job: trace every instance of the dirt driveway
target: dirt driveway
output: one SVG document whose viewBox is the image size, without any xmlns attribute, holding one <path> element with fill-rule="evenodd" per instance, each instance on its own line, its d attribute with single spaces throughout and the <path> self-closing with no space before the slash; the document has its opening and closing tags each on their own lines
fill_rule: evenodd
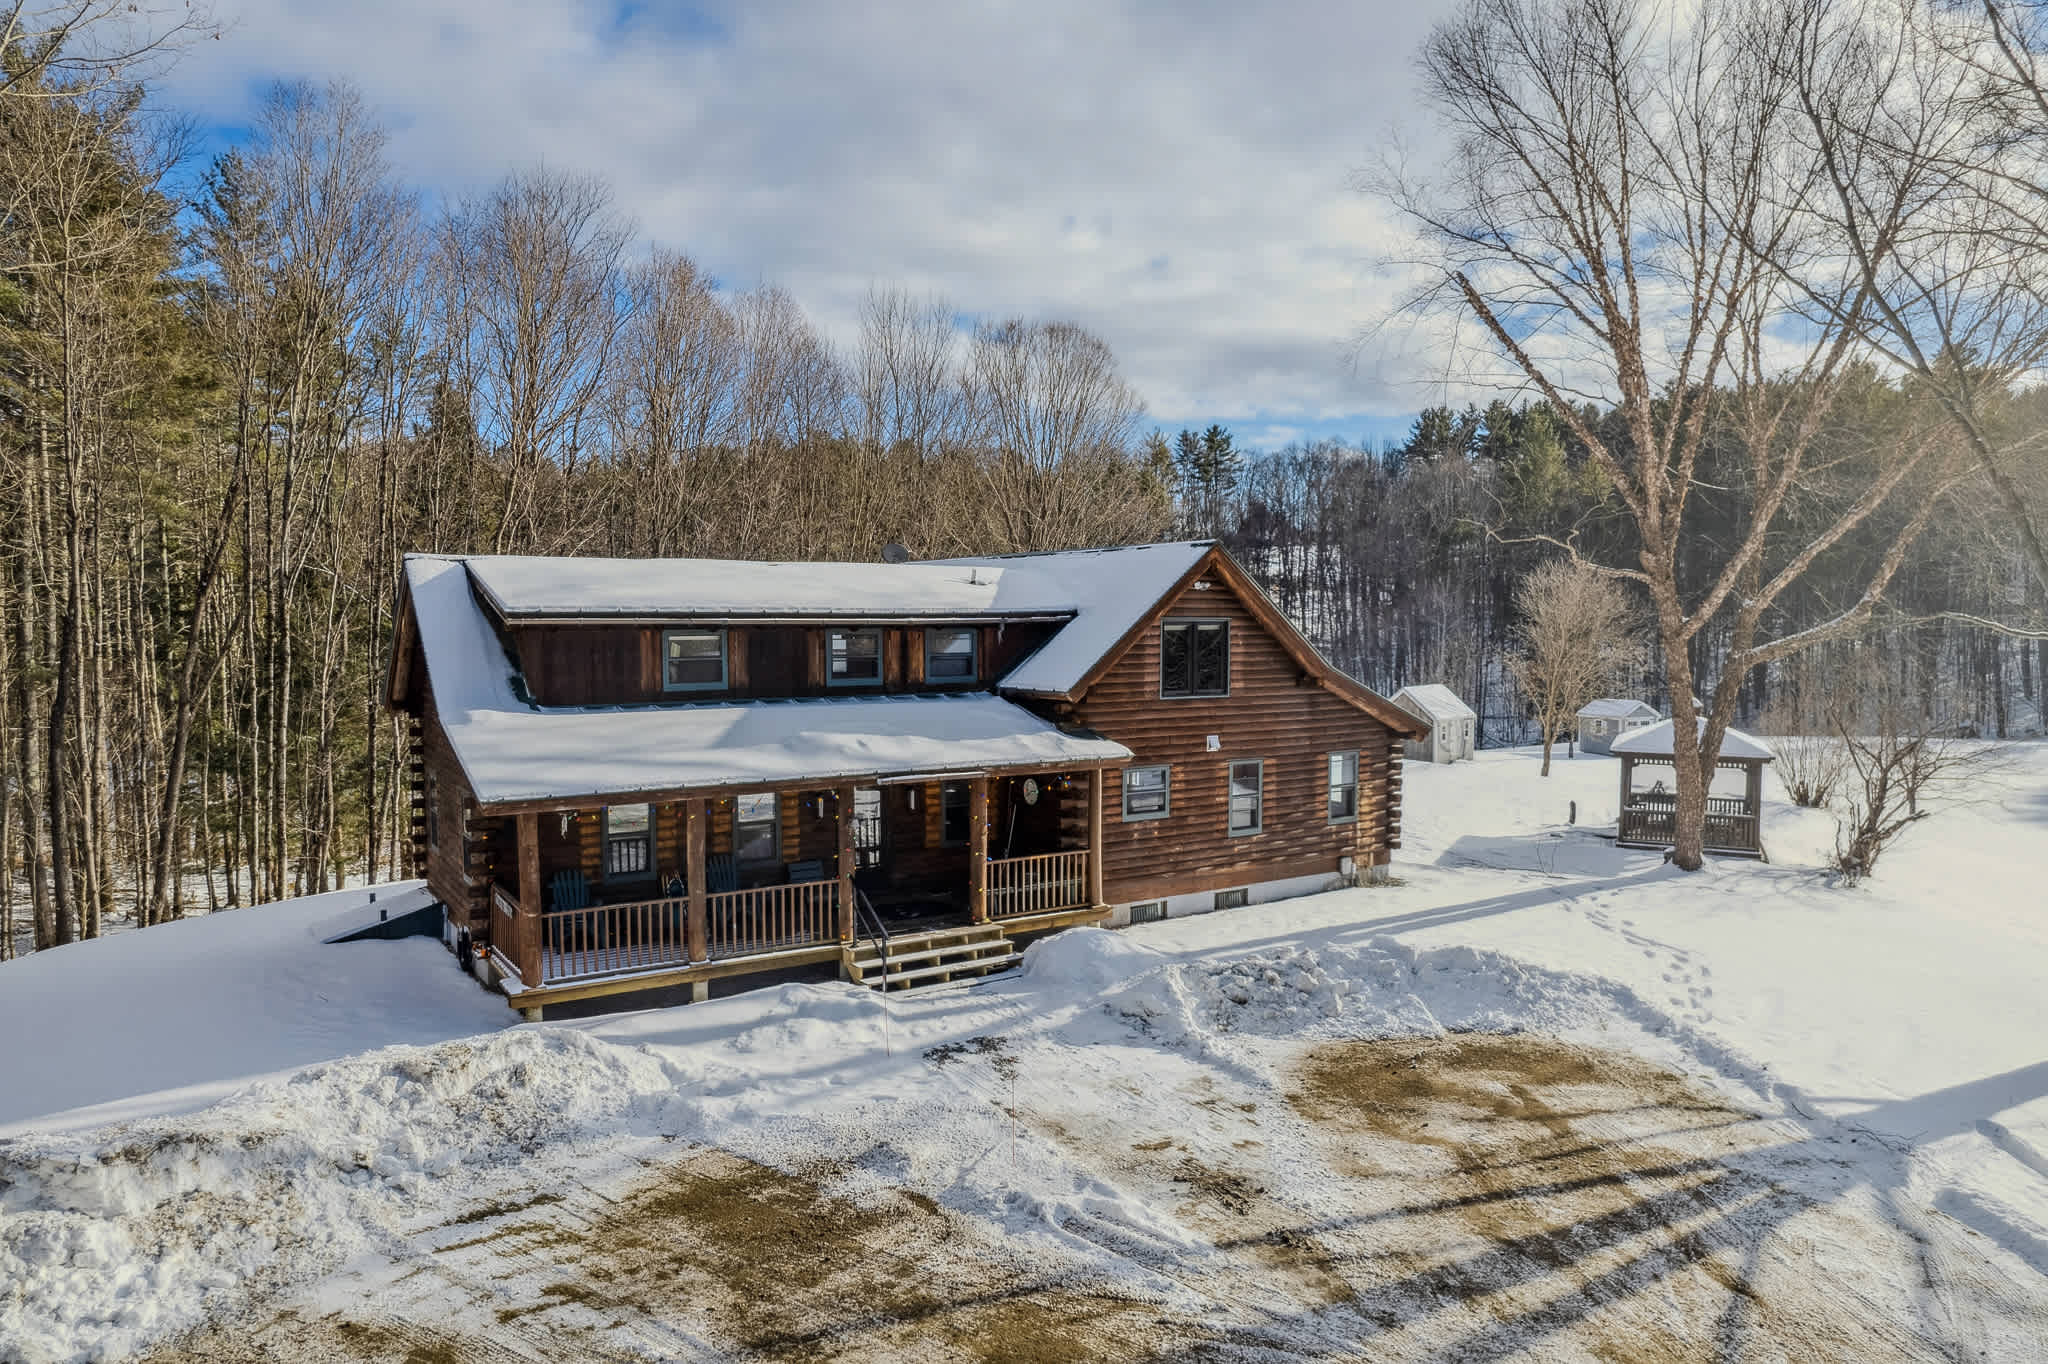
<svg viewBox="0 0 2048 1364">
<path fill-rule="evenodd" d="M 1283 1084 L 1285 1112 L 1204 1083 L 1163 1088 L 1147 1131 L 1080 1112 L 1020 1117 L 1081 1170 L 1170 1217 L 1189 1234 L 1181 1246 L 1103 1233 L 1067 1258 L 1020 1254 L 1001 1224 L 902 1190 L 856 1201 L 829 1192 L 834 1170 L 789 1175 L 713 1149 L 682 1152 L 611 1188 L 564 1182 L 462 1214 L 394 1246 L 389 1273 L 353 1299 L 334 1288 L 199 1332 L 150 1356 L 153 1362 L 355 1360 L 394 1364 L 466 1364 L 488 1360 L 805 1359 L 1018 1361 L 1331 1358 L 1558 1361 L 1917 1360 L 1948 1354 L 1865 1294 L 1854 1267 L 1872 1256 L 1914 1256 L 1897 1226 L 1790 1190 L 1782 1174 L 1836 1158 L 1784 1127 L 1733 1109 L 1674 1075 L 1631 1058 L 1526 1036 L 1470 1035 L 1330 1044 L 1300 1050 Z"/>
</svg>

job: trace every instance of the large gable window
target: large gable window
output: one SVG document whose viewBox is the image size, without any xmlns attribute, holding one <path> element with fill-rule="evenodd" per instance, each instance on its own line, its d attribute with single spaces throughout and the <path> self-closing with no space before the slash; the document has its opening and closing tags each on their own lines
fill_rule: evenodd
<svg viewBox="0 0 2048 1364">
<path fill-rule="evenodd" d="M 664 689 L 670 691 L 716 690 L 727 685 L 726 632 L 722 630 L 679 629 L 663 631 Z"/>
<path fill-rule="evenodd" d="M 925 632 L 925 678 L 934 683 L 970 681 L 976 677 L 976 632 L 971 629 L 928 628 Z"/>
<path fill-rule="evenodd" d="M 827 663 L 828 684 L 834 686 L 871 686 L 880 682 L 882 658 L 881 631 L 873 629 L 861 630 L 834 630 L 828 634 Z"/>
<path fill-rule="evenodd" d="M 1221 697 L 1229 694 L 1229 622 L 1219 620 L 1165 621 L 1161 628 L 1161 696 L 1166 698 Z"/>
</svg>

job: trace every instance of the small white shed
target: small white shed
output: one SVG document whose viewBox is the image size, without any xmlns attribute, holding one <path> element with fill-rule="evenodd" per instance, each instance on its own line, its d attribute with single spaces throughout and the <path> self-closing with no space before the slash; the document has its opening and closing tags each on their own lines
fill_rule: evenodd
<svg viewBox="0 0 2048 1364">
<path fill-rule="evenodd" d="M 1428 721 L 1433 728 L 1425 739 L 1406 741 L 1405 756 L 1412 760 L 1448 763 L 1473 757 L 1477 716 L 1449 687 L 1439 684 L 1419 684 L 1404 687 L 1391 698 L 1396 705 Z"/>
<path fill-rule="evenodd" d="M 1587 753 L 1610 754 L 1615 739 L 1659 722 L 1662 717 L 1655 708 L 1639 700 L 1620 698 L 1601 698 L 1590 702 L 1577 712 L 1577 739 L 1580 750 Z"/>
</svg>

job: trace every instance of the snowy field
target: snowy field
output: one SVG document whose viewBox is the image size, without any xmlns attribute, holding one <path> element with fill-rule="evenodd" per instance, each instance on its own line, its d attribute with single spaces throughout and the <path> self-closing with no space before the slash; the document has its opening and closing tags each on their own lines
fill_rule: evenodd
<svg viewBox="0 0 2048 1364">
<path fill-rule="evenodd" d="M 1111 932 L 1077 929 L 1033 948 L 1020 974 L 888 1000 L 843 986 L 791 986 L 675 1009 L 519 1028 L 430 942 L 321 944 L 373 914 L 358 891 L 131 934 L 0 965 L 0 1028 L 35 1041 L 0 1065 L 0 1359 L 270 1360 L 1367 1358 L 1394 1360 L 2038 1360 L 2048 1327 L 2048 748 L 2039 746 L 1910 833 L 1864 887 L 1836 889 L 1820 869 L 1832 825 L 1779 804 L 1765 811 L 1770 865 L 1721 862 L 1691 877 L 1599 838 L 1616 805 L 1611 759 L 1561 760 L 1547 781 L 1526 751 L 1448 768 L 1409 766 L 1400 883 Z"/>
</svg>

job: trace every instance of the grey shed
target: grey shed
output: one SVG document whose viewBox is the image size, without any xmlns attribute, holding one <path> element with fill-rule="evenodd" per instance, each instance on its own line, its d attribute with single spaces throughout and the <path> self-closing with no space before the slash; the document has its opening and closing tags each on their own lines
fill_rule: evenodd
<svg viewBox="0 0 2048 1364">
<path fill-rule="evenodd" d="M 1577 712 L 1577 739 L 1580 750 L 1587 753 L 1610 754 L 1615 740 L 1621 736 L 1657 723 L 1662 717 L 1655 708 L 1639 700 L 1620 698 L 1602 698 L 1590 702 Z"/>
<path fill-rule="evenodd" d="M 1407 741 L 1404 746 L 1405 756 L 1411 760 L 1448 763 L 1473 757 L 1477 716 L 1449 687 L 1439 684 L 1418 684 L 1404 687 L 1391 698 L 1396 705 L 1428 721 L 1432 728 L 1425 738 Z"/>
</svg>

